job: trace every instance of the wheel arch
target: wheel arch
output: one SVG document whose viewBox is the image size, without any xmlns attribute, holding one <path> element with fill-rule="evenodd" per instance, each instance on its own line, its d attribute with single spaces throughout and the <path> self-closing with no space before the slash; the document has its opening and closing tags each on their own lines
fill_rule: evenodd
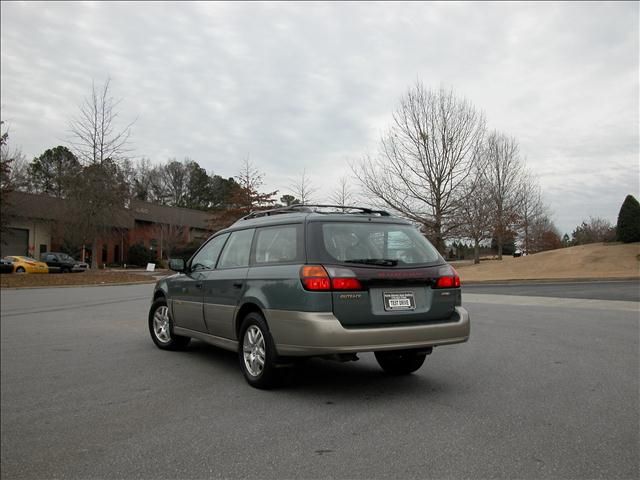
<svg viewBox="0 0 640 480">
<path fill-rule="evenodd" d="M 267 318 L 264 311 L 264 307 L 259 302 L 254 299 L 246 301 L 238 310 L 235 316 L 235 323 L 234 327 L 236 338 L 240 339 L 240 330 L 242 322 L 246 315 L 253 312 L 260 314 L 264 319 L 268 326 Z"/>
<path fill-rule="evenodd" d="M 166 292 L 165 293 L 162 289 L 158 289 L 154 292 L 153 299 L 154 302 L 160 298 L 165 298 L 166 301 L 167 297 Z"/>
</svg>

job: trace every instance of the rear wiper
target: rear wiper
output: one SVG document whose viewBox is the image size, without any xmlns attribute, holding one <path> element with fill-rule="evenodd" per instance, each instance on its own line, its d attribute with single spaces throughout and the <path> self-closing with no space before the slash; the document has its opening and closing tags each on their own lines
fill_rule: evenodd
<svg viewBox="0 0 640 480">
<path fill-rule="evenodd" d="M 350 259 L 345 261 L 345 263 L 356 263 L 373 265 L 386 266 L 395 266 L 398 264 L 398 260 L 392 259 Z"/>
</svg>

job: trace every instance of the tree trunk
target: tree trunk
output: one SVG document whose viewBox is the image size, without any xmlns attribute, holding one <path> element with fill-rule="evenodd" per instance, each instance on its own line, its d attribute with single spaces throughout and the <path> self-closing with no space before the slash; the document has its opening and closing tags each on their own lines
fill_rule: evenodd
<svg viewBox="0 0 640 480">
<path fill-rule="evenodd" d="M 98 267 L 98 239 L 94 237 L 92 244 L 92 255 L 91 268 L 93 269 L 97 269 Z"/>
<path fill-rule="evenodd" d="M 434 230 L 434 236 L 435 246 L 439 253 L 446 255 L 446 246 L 442 234 L 442 224 L 440 215 L 436 215 L 436 220 L 433 226 Z"/>
<path fill-rule="evenodd" d="M 480 263 L 479 254 L 479 242 L 476 238 L 474 241 L 474 264 L 478 264 Z"/>
</svg>

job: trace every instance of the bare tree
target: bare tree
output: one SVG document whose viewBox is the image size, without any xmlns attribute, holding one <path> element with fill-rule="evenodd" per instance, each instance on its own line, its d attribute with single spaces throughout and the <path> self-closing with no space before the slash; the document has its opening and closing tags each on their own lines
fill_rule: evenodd
<svg viewBox="0 0 640 480">
<path fill-rule="evenodd" d="M 82 238 L 83 243 L 92 243 L 92 267 L 97 267 L 101 240 L 105 240 L 117 226 L 126 223 L 127 212 L 125 208 L 128 202 L 130 191 L 126 181 L 126 173 L 123 168 L 128 150 L 128 144 L 132 123 L 120 130 L 115 126 L 119 115 L 116 109 L 120 101 L 114 101 L 110 94 L 110 80 L 107 80 L 100 92 L 93 83 L 91 93 L 79 106 L 79 116 L 70 123 L 72 149 L 84 167 L 81 172 L 82 180 L 73 183 L 68 195 L 69 212 L 67 216 L 69 229 Z"/>
<path fill-rule="evenodd" d="M 6 144 L 0 150 L 0 161 L 9 165 L 10 163 L 10 168 L 7 173 L 7 180 L 14 190 L 21 191 L 32 191 L 32 186 L 30 181 L 29 168 L 29 163 L 20 148 L 9 149 Z"/>
<path fill-rule="evenodd" d="M 494 131 L 487 138 L 484 150 L 484 158 L 487 163 L 487 167 L 484 171 L 490 193 L 490 197 L 493 209 L 493 233 L 497 243 L 498 251 L 498 258 L 502 260 L 502 250 L 506 236 L 513 228 L 518 217 L 522 198 L 520 194 L 523 175 L 523 169 L 517 141 L 513 138 Z"/>
<path fill-rule="evenodd" d="M 461 202 L 460 213 L 461 222 L 460 233 L 474 242 L 474 264 L 480 263 L 480 246 L 481 242 L 491 238 L 492 228 L 494 222 L 492 216 L 493 211 L 490 199 L 490 190 L 482 166 L 478 165 L 474 174 L 462 187 L 463 197 L 465 199 Z"/>
<path fill-rule="evenodd" d="M 180 162 L 175 159 L 171 159 L 161 170 L 162 180 L 168 203 L 173 206 L 184 206 L 187 194 L 188 182 L 188 173 L 185 163 Z"/>
<path fill-rule="evenodd" d="M 520 182 L 520 192 L 519 213 L 516 220 L 517 224 L 521 231 L 523 239 L 523 247 L 525 252 L 531 252 L 531 227 L 538 222 L 541 216 L 545 215 L 545 207 L 542 198 L 540 187 L 537 181 L 531 172 L 524 172 Z"/>
<path fill-rule="evenodd" d="M 306 173 L 306 169 L 303 169 L 302 175 L 298 180 L 294 181 L 290 187 L 290 191 L 294 194 L 295 197 L 299 199 L 302 204 L 307 204 L 313 202 L 312 196 L 317 192 L 317 188 L 313 187 L 312 183 L 310 179 Z"/>
<path fill-rule="evenodd" d="M 239 188 L 234 196 L 236 205 L 248 211 L 252 209 L 270 206 L 275 202 L 273 196 L 277 194 L 277 191 L 265 193 L 261 193 L 260 190 L 263 184 L 264 174 L 257 169 L 247 156 L 242 164 L 238 175 L 235 177 Z"/>
<path fill-rule="evenodd" d="M 381 141 L 379 153 L 376 157 L 364 160 L 351 168 L 366 190 L 383 204 L 397 211 L 404 216 L 420 224 L 441 253 L 445 248 L 445 239 L 453 235 L 459 225 L 459 211 L 462 195 L 461 187 L 467 180 L 477 156 L 485 131 L 485 117 L 469 102 L 442 88 L 436 91 L 426 89 L 418 82 L 400 101 L 400 105 L 393 115 L 393 124 Z"/>
<path fill-rule="evenodd" d="M 351 183 L 349 177 L 343 175 L 338 181 L 338 185 L 334 190 L 330 198 L 331 202 L 336 205 L 341 206 L 350 206 L 354 204 L 355 200 L 355 195 L 351 187 Z"/>
<path fill-rule="evenodd" d="M 615 231 L 615 227 L 606 219 L 598 217 L 589 217 L 589 221 L 584 221 L 576 227 L 572 234 L 572 241 L 573 245 L 581 245 L 593 243 L 614 241 L 616 233 Z"/>
<path fill-rule="evenodd" d="M 159 246 L 161 259 L 165 258 L 169 259 L 173 255 L 177 248 L 185 246 L 186 242 L 185 240 L 188 227 L 166 224 L 159 224 L 156 228 L 156 234 L 160 239 L 160 244 Z"/>
<path fill-rule="evenodd" d="M 533 253 L 560 248 L 562 247 L 562 241 L 558 230 L 548 215 L 544 213 L 540 213 L 531 223 L 529 227 L 529 253 Z"/>
<path fill-rule="evenodd" d="M 137 161 L 133 166 L 132 164 L 133 174 L 130 181 L 132 193 L 132 197 L 138 200 L 147 201 L 155 200 L 153 197 L 151 185 L 151 180 L 152 172 L 154 168 L 151 163 L 150 159 L 146 158 L 142 158 Z"/>
<path fill-rule="evenodd" d="M 123 129 L 117 129 L 116 123 L 119 115 L 116 109 L 120 102 L 113 99 L 110 94 L 110 79 L 107 80 L 101 90 L 96 89 L 95 83 L 92 83 L 92 90 L 90 95 L 80 104 L 78 117 L 71 122 L 70 129 L 72 135 L 71 146 L 79 160 L 85 164 L 91 164 L 102 163 L 108 159 L 117 163 L 125 157 L 130 151 L 128 144 L 132 126 L 134 122 L 129 123 Z"/>
<path fill-rule="evenodd" d="M 9 152 L 7 143 L 9 136 L 7 131 L 0 133 L 0 233 L 5 234 L 8 228 L 7 225 L 12 217 L 13 206 L 9 198 L 10 193 L 15 189 L 11 180 L 12 164 L 14 160 Z M 4 235 L 0 235 L 4 244 Z M 0 126 L 5 123 L 0 120 Z"/>
</svg>

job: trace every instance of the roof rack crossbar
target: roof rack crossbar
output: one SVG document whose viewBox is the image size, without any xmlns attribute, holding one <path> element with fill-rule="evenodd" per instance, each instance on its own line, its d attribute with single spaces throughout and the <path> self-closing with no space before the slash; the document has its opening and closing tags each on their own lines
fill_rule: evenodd
<svg viewBox="0 0 640 480">
<path fill-rule="evenodd" d="M 271 209 L 254 211 L 241 218 L 242 221 L 265 216 L 298 212 L 317 212 L 316 208 L 330 208 L 342 210 L 344 214 L 347 210 L 356 210 L 364 214 L 373 214 L 381 216 L 391 216 L 388 211 L 371 209 L 366 207 L 348 206 L 321 204 L 296 204 L 288 206 Z"/>
</svg>

